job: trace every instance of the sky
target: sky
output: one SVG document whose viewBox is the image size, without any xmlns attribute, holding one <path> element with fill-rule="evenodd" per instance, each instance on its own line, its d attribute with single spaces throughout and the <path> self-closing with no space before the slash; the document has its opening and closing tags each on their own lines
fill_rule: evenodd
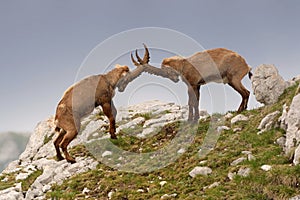
<svg viewBox="0 0 300 200">
<path fill-rule="evenodd" d="M 97 58 L 93 64 L 100 67 L 93 70 L 87 70 L 89 60 L 99 45 L 121 33 L 134 29 L 142 29 L 146 27 L 156 27 L 181 33 L 195 41 L 204 49 L 223 47 L 236 51 L 246 59 L 247 63 L 254 68 L 262 64 L 274 64 L 284 79 L 289 79 L 300 74 L 300 19 L 300 2 L 296 0 L 282 1 L 277 0 L 249 1 L 230 0 L 226 1 L 178 0 L 153 0 L 149 1 L 139 0 L 113 0 L 107 1 L 97 0 L 63 0 L 34 0 L 20 1 L 11 1 L 0 1 L 0 89 L 1 97 L 0 132 L 11 131 L 33 131 L 37 123 L 55 114 L 55 109 L 65 90 L 83 76 L 101 73 L 110 68 L 113 63 L 120 62 L 134 69 L 129 58 L 129 53 L 136 48 L 142 48 L 141 40 L 144 36 L 147 45 L 152 49 L 150 62 L 159 65 L 163 57 L 176 54 L 175 49 L 166 49 L 171 52 L 162 52 L 157 43 L 165 41 L 160 35 L 150 34 L 143 34 L 137 39 L 124 40 L 109 47 L 101 54 L 96 54 Z M 176 84 L 164 79 L 147 75 L 143 75 L 127 87 L 124 93 L 116 92 L 115 103 L 119 106 L 155 99 L 183 104 L 187 104 L 186 87 L 182 82 Z M 225 103 L 225 110 L 237 110 L 241 99 L 235 91 L 228 86 L 211 84 L 201 88 L 201 108 L 214 112 L 218 112 L 218 105 L 213 105 L 216 98 Z M 248 104 L 252 108 L 259 106 L 252 93 Z M 252 92 L 250 80 L 245 77 L 243 83 Z M 120 55 L 115 55 L 117 49 L 123 49 L 130 46 L 127 51 Z M 219 90 L 225 92 L 226 99 L 217 96 Z M 189 50 L 185 49 L 182 56 L 189 56 Z M 110 57 L 114 58 L 109 62 L 105 61 Z"/>
</svg>

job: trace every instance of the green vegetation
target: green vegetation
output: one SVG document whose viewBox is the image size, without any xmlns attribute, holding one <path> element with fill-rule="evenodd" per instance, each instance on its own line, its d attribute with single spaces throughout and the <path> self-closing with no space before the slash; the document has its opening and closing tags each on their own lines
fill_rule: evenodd
<svg viewBox="0 0 300 200">
<path fill-rule="evenodd" d="M 146 119 L 144 120 L 148 120 L 155 117 L 154 116 L 151 112 L 150 112 L 146 112 L 148 113 L 142 113 L 136 114 L 131 118 L 134 119 L 140 117 L 142 117 Z"/>
<path fill-rule="evenodd" d="M 22 189 L 23 191 L 27 191 L 36 179 L 39 176 L 44 172 L 41 170 L 36 170 L 25 179 L 21 181 Z"/>
<path fill-rule="evenodd" d="M 8 188 L 14 186 L 15 182 L 15 181 L 16 174 L 14 173 L 10 173 L 12 174 L 2 174 L 0 177 L 0 190 L 3 190 Z"/>
<path fill-rule="evenodd" d="M 18 172 L 14 172 L 16 173 L 4 174 L 3 173 L 0 177 L 0 190 L 3 190 L 14 186 L 16 182 L 16 174 L 18 174 Z M 42 174 L 42 170 L 36 170 L 38 171 L 34 171 L 31 175 L 29 175 L 26 179 L 17 181 L 17 182 L 21 182 L 22 189 L 23 191 L 27 191 L 32 183 L 36 180 L 36 178 Z"/>
<path fill-rule="evenodd" d="M 231 126 L 230 130 L 225 130 L 219 135 L 206 134 L 210 128 L 211 122 L 217 122 L 221 114 L 216 114 L 205 120 L 201 120 L 196 128 L 185 122 L 177 122 L 169 124 L 162 128 L 160 132 L 153 136 L 143 139 L 139 139 L 127 133 L 135 130 L 122 130 L 117 140 L 108 140 L 121 149 L 132 152 L 141 153 L 152 152 L 164 148 L 175 138 L 179 130 L 183 130 L 187 133 L 195 129 L 195 138 L 187 150 L 173 163 L 163 168 L 150 172 L 137 174 L 119 171 L 100 163 L 96 169 L 74 176 L 67 180 L 61 185 L 54 185 L 47 194 L 47 198 L 58 199 L 106 199 L 109 193 L 113 190 L 112 199 L 160 199 L 163 194 L 177 194 L 176 199 L 286 199 L 300 194 L 300 166 L 292 166 L 288 158 L 283 154 L 282 148 L 273 142 L 285 133 L 277 127 L 258 135 L 256 129 L 263 117 L 276 110 L 282 111 L 283 104 L 290 105 L 296 90 L 296 86 L 287 89 L 276 104 L 253 110 L 244 111 L 243 114 L 249 117 L 248 122 L 239 122 L 232 126 L 230 125 L 230 120 L 223 122 L 227 126 Z M 214 137 L 219 137 L 216 144 L 208 154 L 203 157 L 199 157 L 199 148 L 203 149 L 202 145 L 204 140 L 214 139 Z M 206 166 L 211 168 L 213 172 L 207 176 L 198 175 L 194 178 L 189 177 L 189 173 L 195 166 Z M 229 172 L 235 173 L 241 168 L 250 168 L 250 173 L 248 177 L 236 176 L 231 181 L 227 176 Z M 251 151 L 254 159 L 246 160 L 235 166 L 230 164 L 238 158 L 247 156 L 241 151 Z M 88 155 L 87 149 L 81 146 L 69 151 L 74 155 L 79 155 L 81 151 Z M 272 169 L 266 172 L 259 168 L 265 164 L 271 165 Z M 204 188 L 216 182 L 220 183 L 217 187 Z M 241 131 L 233 132 L 234 127 L 242 128 Z M 88 188 L 89 192 L 82 194 L 83 188 Z M 161 186 L 160 181 L 168 181 L 165 185 Z M 206 160 L 205 165 L 199 162 Z M 145 118 L 154 116 L 147 114 Z M 142 129 L 137 125 L 136 130 Z"/>
<path fill-rule="evenodd" d="M 70 155 L 74 157 L 85 157 L 90 156 L 88 157 L 93 157 L 91 153 L 85 148 L 87 147 L 81 144 L 78 145 L 70 148 L 69 151 Z"/>
<path fill-rule="evenodd" d="M 55 134 L 56 133 L 52 133 L 52 134 L 48 136 L 46 135 L 45 134 L 43 144 L 47 144 L 48 142 L 52 140 L 52 139 Z"/>
</svg>

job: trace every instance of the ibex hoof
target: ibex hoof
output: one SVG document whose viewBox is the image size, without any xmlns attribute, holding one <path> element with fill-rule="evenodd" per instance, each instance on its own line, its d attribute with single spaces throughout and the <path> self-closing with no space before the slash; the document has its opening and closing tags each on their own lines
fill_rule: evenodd
<svg viewBox="0 0 300 200">
<path fill-rule="evenodd" d="M 57 161 L 60 161 L 64 159 L 61 155 L 57 155 L 56 157 Z"/>
<path fill-rule="evenodd" d="M 72 164 L 76 163 L 75 159 L 71 158 L 73 159 L 67 159 L 67 163 L 68 162 Z"/>
<path fill-rule="evenodd" d="M 111 139 L 117 139 L 117 136 L 115 135 L 111 135 Z"/>
</svg>

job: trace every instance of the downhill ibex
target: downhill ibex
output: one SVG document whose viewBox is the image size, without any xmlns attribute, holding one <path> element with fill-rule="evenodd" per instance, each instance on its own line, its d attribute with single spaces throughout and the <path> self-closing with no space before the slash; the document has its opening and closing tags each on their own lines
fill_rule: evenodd
<svg viewBox="0 0 300 200">
<path fill-rule="evenodd" d="M 60 152 L 61 147 L 67 162 L 75 163 L 75 159 L 68 154 L 67 147 L 72 140 L 76 137 L 80 129 L 80 119 L 86 115 L 91 113 L 95 107 L 101 105 L 104 113 L 109 119 L 110 123 L 110 127 L 109 131 L 112 139 L 116 139 L 115 130 L 116 132 L 115 123 L 115 119 L 117 112 L 112 100 L 114 94 L 114 90 L 120 78 L 127 74 L 130 69 L 126 66 L 117 65 L 116 68 L 103 75 L 96 75 L 88 77 L 84 79 L 67 89 L 57 107 L 55 117 L 56 131 L 60 133 L 56 139 L 55 138 L 54 144 L 56 151 L 58 160 L 62 160 L 63 158 Z"/>
<path fill-rule="evenodd" d="M 189 105 L 189 115 L 188 120 L 190 121 L 199 119 L 199 99 L 200 95 L 199 91 L 201 86 L 209 82 L 227 83 L 234 89 L 239 92 L 242 97 L 242 101 L 238 109 L 239 113 L 247 108 L 247 105 L 250 92 L 242 85 L 241 81 L 248 72 L 250 79 L 251 77 L 251 69 L 242 57 L 236 53 L 230 50 L 223 48 L 218 48 L 214 49 L 196 53 L 190 57 L 186 58 L 176 56 L 164 59 L 162 63 L 162 67 L 170 67 L 174 69 L 179 72 L 182 76 L 184 82 L 188 85 Z"/>
</svg>

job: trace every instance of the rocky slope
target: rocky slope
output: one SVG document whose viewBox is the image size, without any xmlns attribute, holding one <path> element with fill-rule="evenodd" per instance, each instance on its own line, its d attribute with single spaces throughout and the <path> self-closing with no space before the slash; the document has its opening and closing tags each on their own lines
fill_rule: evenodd
<svg viewBox="0 0 300 200">
<path fill-rule="evenodd" d="M 257 109 L 245 111 L 241 114 L 230 112 L 224 115 L 216 114 L 209 116 L 205 111 L 201 111 L 201 118 L 198 124 L 192 124 L 186 123 L 187 115 L 187 107 L 158 101 L 152 101 L 119 109 L 117 120 L 118 140 L 110 140 L 107 131 L 108 120 L 98 108 L 89 116 L 82 121 L 82 131 L 70 146 L 70 153 L 76 157 L 76 164 L 70 164 L 65 161 L 56 162 L 53 141 L 55 135 L 52 117 L 39 123 L 31 137 L 24 152 L 4 170 L 0 176 L 0 199 L 177 199 L 300 199 L 300 167 L 299 163 L 300 153 L 300 114 L 299 110 L 300 102 L 300 87 L 296 79 L 286 82 L 283 90 L 274 89 L 281 94 L 273 95 L 275 102 Z M 259 68 L 254 74 L 255 85 L 261 83 L 266 85 L 265 80 L 271 76 L 258 74 Z M 254 91 L 261 90 L 271 90 L 276 81 L 269 81 L 268 88 L 255 87 Z M 269 102 L 269 99 L 260 101 Z"/>
</svg>

